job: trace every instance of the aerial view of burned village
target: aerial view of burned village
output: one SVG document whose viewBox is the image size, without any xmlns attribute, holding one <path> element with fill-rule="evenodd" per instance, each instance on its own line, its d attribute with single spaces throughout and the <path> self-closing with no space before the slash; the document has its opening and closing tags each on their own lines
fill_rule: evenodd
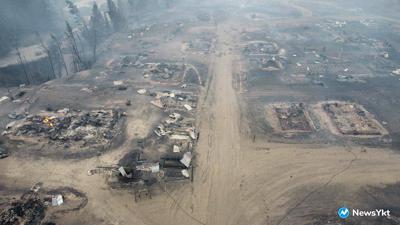
<svg viewBox="0 0 400 225">
<path fill-rule="evenodd" d="M 400 225 L 400 0 L 68 0 L 1 0 L 0 5 L 0 225 L 327 225 Z"/>
</svg>

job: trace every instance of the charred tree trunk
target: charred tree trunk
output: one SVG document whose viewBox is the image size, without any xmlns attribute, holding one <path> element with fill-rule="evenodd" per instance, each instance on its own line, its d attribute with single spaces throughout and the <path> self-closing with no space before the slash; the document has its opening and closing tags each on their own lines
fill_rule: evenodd
<svg viewBox="0 0 400 225">
<path fill-rule="evenodd" d="M 79 49 L 76 38 L 71 26 L 70 26 L 68 22 L 66 22 L 67 28 L 67 30 L 66 35 L 70 43 L 71 48 L 72 50 L 74 66 L 75 72 L 78 72 L 84 69 L 85 68 L 84 63 L 81 57 Z"/>
<path fill-rule="evenodd" d="M 41 47 L 45 50 L 47 56 L 51 69 L 53 77 L 53 79 L 57 78 L 57 76 L 55 72 L 54 65 L 51 55 L 51 53 L 47 46 L 44 44 L 43 40 L 38 32 L 37 35 L 39 39 Z M 48 80 L 51 80 L 50 76 L 49 78 L 48 76 Z"/>
<path fill-rule="evenodd" d="M 31 81 L 27 70 L 25 66 L 25 64 L 20 51 L 17 45 L 15 47 L 19 61 L 19 62 L 22 67 L 26 80 L 27 84 L 30 85 L 31 83 Z"/>
<path fill-rule="evenodd" d="M 58 40 L 54 35 L 51 35 L 51 37 L 55 43 L 57 47 L 61 62 L 65 70 L 67 76 L 69 75 L 67 65 L 64 58 L 61 47 L 61 43 Z"/>
<path fill-rule="evenodd" d="M 93 31 L 93 58 L 92 63 L 95 63 L 96 62 L 96 58 L 97 44 L 97 31 L 96 29 L 98 28 L 94 28 Z"/>
</svg>

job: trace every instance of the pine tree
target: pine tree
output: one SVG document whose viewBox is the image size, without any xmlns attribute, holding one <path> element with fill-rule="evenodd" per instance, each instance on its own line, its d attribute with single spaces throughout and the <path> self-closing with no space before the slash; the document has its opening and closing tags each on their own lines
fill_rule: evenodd
<svg viewBox="0 0 400 225">
<path fill-rule="evenodd" d="M 122 29 L 124 25 L 124 19 L 120 11 L 112 0 L 107 0 L 108 10 L 108 14 L 110 18 L 112 23 L 115 30 L 118 31 Z"/>
<path fill-rule="evenodd" d="M 73 56 L 73 63 L 75 72 L 78 72 L 83 70 L 87 68 L 86 67 L 83 60 L 81 56 L 81 53 L 79 49 L 77 39 L 79 40 L 79 37 L 76 35 L 75 34 L 70 24 L 66 21 L 66 29 L 67 27 L 66 36 L 67 38 L 71 47 L 72 52 Z"/>
<path fill-rule="evenodd" d="M 97 31 L 101 33 L 105 31 L 105 19 L 102 14 L 98 7 L 97 3 L 95 2 L 94 2 L 92 10 L 92 12 L 90 24 L 92 26 L 92 30 L 94 26 L 97 30 Z"/>
<path fill-rule="evenodd" d="M 51 39 L 53 40 L 55 47 L 56 45 L 57 51 L 59 55 L 58 59 L 60 60 L 62 65 L 64 68 L 65 72 L 67 76 L 69 75 L 68 70 L 67 64 L 66 64 L 62 50 L 61 44 L 59 40 L 57 39 L 55 35 L 51 34 Z"/>
<path fill-rule="evenodd" d="M 42 38 L 39 33 L 40 32 L 36 32 L 36 34 L 39 40 L 41 46 L 45 52 L 47 56 L 52 73 L 52 79 L 49 75 L 48 80 L 55 79 L 57 76 L 55 71 L 55 67 L 53 58 L 52 53 L 49 48 L 50 47 L 46 46 Z"/>
<path fill-rule="evenodd" d="M 68 0 L 66 2 L 66 4 L 70 14 L 76 15 L 79 14 L 79 11 L 76 5 L 72 2 Z"/>
<path fill-rule="evenodd" d="M 93 59 L 92 60 L 93 64 L 96 60 L 96 56 L 97 48 L 98 44 L 104 33 L 105 29 L 105 22 L 103 17 L 102 14 L 98 8 L 98 6 L 95 2 L 92 9 L 92 14 L 90 20 L 90 37 L 89 44 L 91 45 L 92 49 L 92 55 Z"/>
<path fill-rule="evenodd" d="M 111 31 L 112 27 L 111 29 L 111 26 L 108 14 L 105 12 L 104 15 L 103 19 L 104 17 L 105 26 L 105 30 L 107 34 Z"/>
</svg>

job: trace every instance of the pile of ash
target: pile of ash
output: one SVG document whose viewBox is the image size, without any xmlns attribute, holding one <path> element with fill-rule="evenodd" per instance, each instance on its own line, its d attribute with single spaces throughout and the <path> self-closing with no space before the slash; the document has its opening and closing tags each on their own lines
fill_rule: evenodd
<svg viewBox="0 0 400 225">
<path fill-rule="evenodd" d="M 28 198 L 19 200 L 12 203 L 11 206 L 0 213 L 0 224 L 5 225 L 29 224 L 35 225 L 36 224 L 41 224 L 41 222 L 45 216 L 45 210 L 46 208 L 42 200 L 36 196 Z"/>
<path fill-rule="evenodd" d="M 118 123 L 124 113 L 122 113 L 115 110 L 98 110 L 86 112 L 75 110 L 71 110 L 66 108 L 53 113 L 52 111 L 37 115 L 29 115 L 22 120 L 16 121 L 15 120 L 13 126 L 8 126 L 8 130 L 4 134 L 16 139 L 25 138 L 29 138 L 33 139 L 42 137 L 46 138 L 50 141 L 62 144 L 66 147 L 70 147 L 72 145 L 76 145 L 80 147 L 89 147 L 103 146 L 109 143 L 116 136 L 118 129 Z"/>
<path fill-rule="evenodd" d="M 149 76 L 153 79 L 157 80 L 158 79 L 169 79 L 175 77 L 178 73 L 182 72 L 182 66 L 178 65 L 179 64 L 161 63 L 155 63 L 153 64 L 148 64 L 148 70 L 147 68 L 144 72 L 144 76 L 146 77 L 150 77 Z"/>
<path fill-rule="evenodd" d="M 15 198 L 8 202 L 0 203 L 0 225 L 44 225 L 57 224 L 49 220 L 55 219 L 55 214 L 60 215 L 79 210 L 85 207 L 88 201 L 86 195 L 76 189 L 68 187 L 60 187 L 56 189 L 46 190 L 42 189 L 42 183 L 37 183 L 29 190 L 23 193 L 21 197 L 17 199 Z"/>
</svg>

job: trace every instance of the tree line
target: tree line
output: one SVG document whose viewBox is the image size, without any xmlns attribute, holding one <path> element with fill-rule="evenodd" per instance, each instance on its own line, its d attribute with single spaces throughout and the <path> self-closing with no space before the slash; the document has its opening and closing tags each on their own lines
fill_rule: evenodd
<svg viewBox="0 0 400 225">
<path fill-rule="evenodd" d="M 56 6 L 49 0 L 4 0 L 7 4 L 7 14 L 3 14 L 4 8 L 0 8 L 0 29 L 4 29 L 0 34 L 0 43 L 14 43 L 11 45 L 0 45 L 10 47 L 14 49 L 17 55 L 18 60 L 26 79 L 26 84 L 32 84 L 35 76 L 30 70 L 26 59 L 20 49 L 21 44 L 15 36 L 27 33 L 35 33 L 37 41 L 43 50 L 48 62 L 51 73 L 48 77 L 48 80 L 54 79 L 64 75 L 68 75 L 91 68 L 98 58 L 100 44 L 114 32 L 121 31 L 126 27 L 128 14 L 135 12 L 139 9 L 157 5 L 158 0 L 107 0 L 105 10 L 101 10 L 95 1 L 92 8 L 89 20 L 85 20 L 76 4 L 70 0 L 66 0 L 63 8 L 67 11 L 67 19 L 65 21 L 65 27 L 63 32 L 50 32 L 56 25 L 55 21 L 60 18 L 55 18 Z M 13 29 L 7 26 L 7 21 L 17 21 L 16 24 L 20 24 L 21 29 L 14 30 L 9 33 L 5 32 Z M 164 0 L 167 7 L 175 0 Z M 16 16 L 8 15 L 16 12 L 21 12 Z M 41 18 L 38 21 L 34 20 L 35 17 Z M 4 53 L 11 49 L 3 49 Z M 33 11 L 30 13 L 25 13 L 25 11 Z M 24 15 L 22 19 L 18 16 Z M 2 51 L 0 46 L 0 57 Z M 12 33 L 17 35 L 10 35 Z"/>
<path fill-rule="evenodd" d="M 122 11 L 122 4 L 119 0 L 118 7 L 113 0 L 107 0 L 107 11 L 101 12 L 96 2 L 93 3 L 91 15 L 89 21 L 85 21 L 81 15 L 77 6 L 71 1 L 67 0 L 66 4 L 70 14 L 72 16 L 75 28 L 70 22 L 66 21 L 66 31 L 61 42 L 68 45 L 72 59 L 72 63 L 73 73 L 78 72 L 83 70 L 90 69 L 97 59 L 99 44 L 115 31 L 120 31 L 126 24 L 126 20 Z M 59 42 L 54 35 L 52 38 L 55 43 Z M 70 74 L 65 67 L 66 74 Z"/>
</svg>

